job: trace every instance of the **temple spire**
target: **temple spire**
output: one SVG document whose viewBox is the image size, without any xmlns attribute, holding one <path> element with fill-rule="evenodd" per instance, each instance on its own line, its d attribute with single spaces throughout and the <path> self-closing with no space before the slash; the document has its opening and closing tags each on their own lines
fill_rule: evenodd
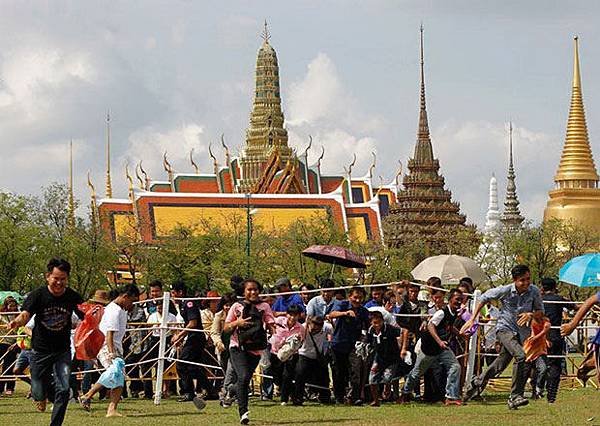
<svg viewBox="0 0 600 426">
<path fill-rule="evenodd" d="M 558 169 L 554 179 L 558 188 L 596 188 L 599 178 L 594 162 L 589 141 L 582 95 L 578 48 L 578 37 L 574 37 L 574 57 L 572 91 L 571 102 L 567 125 L 566 139 Z"/>
<path fill-rule="evenodd" d="M 499 210 L 498 199 L 497 180 L 494 173 L 490 179 L 489 190 L 489 199 L 488 210 L 486 215 L 485 232 L 487 234 L 494 231 L 499 227 L 500 223 L 500 212 Z"/>
<path fill-rule="evenodd" d="M 521 215 L 519 208 L 519 203 L 516 190 L 516 178 L 513 161 L 513 138 L 512 140 L 513 131 L 512 122 L 509 122 L 509 164 L 507 178 L 507 182 L 506 197 L 504 205 L 505 207 L 501 217 L 501 222 L 506 226 L 510 228 L 519 227 L 524 219 Z"/>
<path fill-rule="evenodd" d="M 426 107 L 425 74 L 424 76 L 424 29 L 422 24 L 420 27 L 420 100 L 419 117 L 417 137 L 417 142 L 415 148 L 414 158 L 417 163 L 431 163 L 434 159 L 428 123 L 428 119 Z"/>
<path fill-rule="evenodd" d="M 72 228 L 75 226 L 75 205 L 74 200 L 73 177 L 73 143 L 72 138 L 69 145 L 69 171 L 68 194 L 68 210 L 67 225 Z"/>
<path fill-rule="evenodd" d="M 264 173 L 270 157 L 278 155 L 280 162 L 273 167 L 282 168 L 293 155 L 292 149 L 288 145 L 288 134 L 284 126 L 284 116 L 282 111 L 278 61 L 276 52 L 269 42 L 271 37 L 266 22 L 262 37 L 264 41 L 258 51 L 255 72 L 255 90 L 249 126 L 246 132 L 246 145 L 240 158 L 241 178 L 238 182 L 237 192 L 252 192 Z"/>
<path fill-rule="evenodd" d="M 110 122 L 110 111 L 108 111 L 106 118 L 106 128 L 107 132 L 106 147 L 106 196 L 108 198 L 112 198 L 111 170 L 111 156 L 110 151 L 111 145 Z"/>
</svg>

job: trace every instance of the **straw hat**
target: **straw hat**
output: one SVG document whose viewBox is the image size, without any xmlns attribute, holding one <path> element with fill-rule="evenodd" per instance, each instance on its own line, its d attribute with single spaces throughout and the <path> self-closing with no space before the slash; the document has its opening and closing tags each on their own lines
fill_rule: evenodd
<svg viewBox="0 0 600 426">
<path fill-rule="evenodd" d="M 109 292 L 105 290 L 96 290 L 93 297 L 89 299 L 89 302 L 98 303 L 104 305 L 106 305 L 110 303 L 109 294 Z"/>
</svg>

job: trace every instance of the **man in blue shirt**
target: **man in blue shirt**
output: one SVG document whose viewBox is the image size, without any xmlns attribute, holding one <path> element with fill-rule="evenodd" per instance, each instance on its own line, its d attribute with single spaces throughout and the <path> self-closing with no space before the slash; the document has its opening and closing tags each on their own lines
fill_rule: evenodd
<svg viewBox="0 0 600 426">
<path fill-rule="evenodd" d="M 383 306 L 383 304 L 384 288 L 380 287 L 374 287 L 371 291 L 371 299 L 364 304 L 365 308 L 369 309 L 367 308 L 378 306 Z"/>
<path fill-rule="evenodd" d="M 499 355 L 486 371 L 478 377 L 474 377 L 466 394 L 465 401 L 481 394 L 489 379 L 496 377 L 507 367 L 514 357 L 511 392 L 508 402 L 508 407 L 512 410 L 530 403 L 524 396 L 524 390 L 527 379 L 527 371 L 526 358 L 522 345 L 530 333 L 528 325 L 535 311 L 544 311 L 541 294 L 538 288 L 531 284 L 531 276 L 529 268 L 525 265 L 517 265 L 510 271 L 514 282 L 511 284 L 490 289 L 483 294 L 471 318 L 460 328 L 463 334 L 474 326 L 474 322 L 482 308 L 491 300 L 497 300 L 501 302 L 501 307 L 496 328 L 497 340 L 502 344 L 502 349 Z"/>
<path fill-rule="evenodd" d="M 287 278 L 279 278 L 276 283 L 276 287 L 279 293 L 285 293 L 282 295 L 277 297 L 271 308 L 275 317 L 280 316 L 285 316 L 288 308 L 292 305 L 298 305 L 302 313 L 302 317 L 304 317 L 305 311 L 305 307 L 300 294 L 285 294 L 291 292 L 291 281 Z"/>
<path fill-rule="evenodd" d="M 315 297 L 310 300 L 306 306 L 306 317 L 319 317 L 324 318 L 329 311 L 333 303 L 333 298 L 334 292 L 333 288 L 335 284 L 332 279 L 326 279 L 322 280 L 321 285 L 322 289 L 320 295 Z"/>
<path fill-rule="evenodd" d="M 359 286 L 350 290 L 347 300 L 335 301 L 328 317 L 335 321 L 332 343 L 332 350 L 334 359 L 333 371 L 334 392 L 337 404 L 345 402 L 345 394 L 348 381 L 351 385 L 351 397 L 349 403 L 362 404 L 361 392 L 365 384 L 368 371 L 364 367 L 365 362 L 356 354 L 355 347 L 356 342 L 363 339 L 369 326 L 369 312 L 362 304 L 365 297 L 365 290 Z"/>
</svg>

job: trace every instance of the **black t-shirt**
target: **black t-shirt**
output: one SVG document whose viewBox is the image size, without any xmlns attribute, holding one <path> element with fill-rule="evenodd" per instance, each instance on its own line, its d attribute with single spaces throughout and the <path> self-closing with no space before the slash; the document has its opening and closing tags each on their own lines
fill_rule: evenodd
<svg viewBox="0 0 600 426">
<path fill-rule="evenodd" d="M 558 326 L 562 325 L 563 308 L 572 309 L 576 308 L 576 304 L 550 303 L 544 303 L 544 312 L 550 321 L 551 326 Z M 553 293 L 547 293 L 542 296 L 542 301 L 559 301 L 563 302 L 568 300 L 557 294 Z M 551 329 L 549 333 L 549 340 L 555 341 L 561 339 L 559 329 Z"/>
<path fill-rule="evenodd" d="M 375 360 L 378 364 L 380 368 L 385 368 L 400 361 L 400 351 L 397 338 L 400 336 L 401 330 L 387 325 L 384 326 L 379 337 L 377 337 L 373 328 L 369 328 L 367 335 L 367 342 L 373 345 L 375 353 Z"/>
<path fill-rule="evenodd" d="M 72 327 L 71 317 L 74 311 L 79 318 L 83 318 L 84 314 L 76 306 L 84 302 L 82 298 L 77 292 L 67 287 L 62 296 L 57 297 L 53 296 L 48 289 L 46 285 L 38 288 L 30 293 L 23 305 L 23 310 L 35 316 L 35 324 L 32 334 L 32 349 L 39 352 L 50 353 L 58 353 L 70 350 L 70 335 Z"/>
<path fill-rule="evenodd" d="M 196 326 L 190 328 L 201 330 L 203 330 L 199 306 L 195 301 L 186 301 L 184 300 L 180 302 L 180 314 L 184 321 L 185 327 L 190 320 L 196 320 Z M 205 345 L 206 339 L 204 332 L 196 332 L 188 331 L 187 336 L 186 345 Z"/>
</svg>

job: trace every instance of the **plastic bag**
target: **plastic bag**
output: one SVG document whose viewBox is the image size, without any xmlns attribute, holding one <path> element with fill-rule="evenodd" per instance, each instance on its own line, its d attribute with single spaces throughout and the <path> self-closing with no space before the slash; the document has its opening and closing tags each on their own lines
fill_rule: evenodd
<svg viewBox="0 0 600 426">
<path fill-rule="evenodd" d="M 277 356 L 281 362 L 285 362 L 293 356 L 299 350 L 303 343 L 299 335 L 295 334 L 288 337 L 277 353 Z"/>
<path fill-rule="evenodd" d="M 95 359 L 97 355 L 104 343 L 105 337 L 103 333 L 99 330 L 99 324 L 103 314 L 104 310 L 103 306 L 84 303 L 79 306 L 80 310 L 85 313 L 84 320 L 76 327 L 74 338 L 75 353 L 78 360 L 90 360 Z"/>
<path fill-rule="evenodd" d="M 106 388 L 110 389 L 114 389 L 119 387 L 123 387 L 125 382 L 125 361 L 121 358 L 115 358 L 110 366 L 103 372 L 97 382 Z"/>
</svg>

